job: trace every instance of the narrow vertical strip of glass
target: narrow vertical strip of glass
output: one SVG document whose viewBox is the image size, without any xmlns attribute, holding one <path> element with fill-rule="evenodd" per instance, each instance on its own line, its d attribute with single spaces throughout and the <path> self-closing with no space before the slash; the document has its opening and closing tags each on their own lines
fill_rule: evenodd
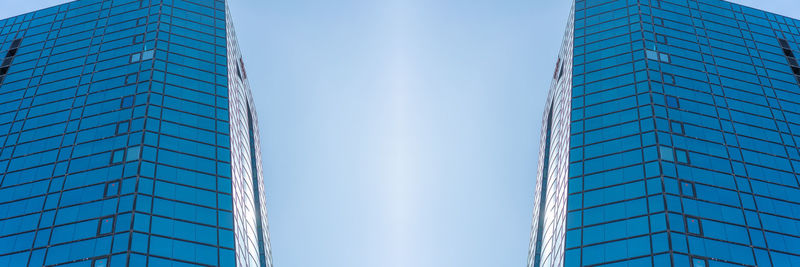
<svg viewBox="0 0 800 267">
<path fill-rule="evenodd" d="M 248 107 L 247 111 L 248 115 L 249 142 L 251 163 L 252 181 L 254 207 L 256 219 L 256 227 L 257 231 L 256 234 L 258 238 L 259 266 L 266 267 L 266 251 L 264 246 L 261 208 L 260 195 L 258 189 L 259 184 L 258 179 L 259 172 L 258 172 L 256 156 L 256 150 L 254 134 L 254 127 L 250 108 Z"/>
<path fill-rule="evenodd" d="M 542 243 L 543 237 L 542 238 L 545 219 L 545 214 L 547 194 L 549 159 L 551 142 L 552 128 L 552 120 L 553 112 L 551 106 L 549 113 L 546 127 L 547 127 L 544 156 L 542 175 L 541 193 L 540 193 L 538 225 L 536 239 L 536 250 L 534 260 L 534 266 L 539 267 L 541 260 Z"/>
</svg>

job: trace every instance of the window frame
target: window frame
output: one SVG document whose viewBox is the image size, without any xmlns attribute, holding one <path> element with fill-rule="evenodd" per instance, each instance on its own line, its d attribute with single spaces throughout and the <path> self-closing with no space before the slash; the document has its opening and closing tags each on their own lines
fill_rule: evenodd
<svg viewBox="0 0 800 267">
<path fill-rule="evenodd" d="M 703 227 L 700 218 L 688 215 L 684 215 L 684 218 L 685 232 L 687 235 L 702 236 L 704 235 Z M 692 221 L 696 221 L 697 229 L 698 229 L 697 233 L 691 231 L 690 228 L 690 223 L 689 225 L 690 220 Z"/>
<path fill-rule="evenodd" d="M 112 215 L 112 216 L 101 217 L 98 221 L 97 232 L 96 232 L 98 237 L 99 236 L 110 235 L 114 233 L 115 224 L 116 222 L 115 221 L 116 217 Z M 108 232 L 104 232 L 103 230 L 104 222 L 105 220 L 109 220 L 111 221 L 107 223 L 110 223 L 109 227 Z"/>
<path fill-rule="evenodd" d="M 682 197 L 689 197 L 693 199 L 697 199 L 696 189 L 696 185 L 694 182 L 686 180 L 680 179 L 678 180 L 679 184 L 679 192 Z M 686 194 L 689 193 L 684 190 L 684 184 L 688 184 L 690 186 L 691 194 Z"/>
</svg>

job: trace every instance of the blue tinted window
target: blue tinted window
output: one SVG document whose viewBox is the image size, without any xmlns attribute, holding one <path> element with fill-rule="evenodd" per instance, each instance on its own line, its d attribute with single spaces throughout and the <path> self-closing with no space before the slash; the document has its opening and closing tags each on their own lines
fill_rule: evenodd
<svg viewBox="0 0 800 267">
<path fill-rule="evenodd" d="M 666 96 L 666 103 L 668 107 L 675 108 L 679 108 L 679 105 L 678 98 L 673 96 Z"/>
<path fill-rule="evenodd" d="M 662 79 L 664 83 L 669 84 L 675 84 L 674 75 L 665 73 L 665 74 L 662 75 Z"/>
<path fill-rule="evenodd" d="M 660 53 L 659 56 L 659 60 L 663 62 L 667 62 L 667 63 L 671 62 L 670 56 L 669 55 L 664 53 Z"/>
<path fill-rule="evenodd" d="M 114 196 L 119 194 L 120 188 L 120 182 L 118 181 L 113 181 L 115 182 L 110 182 L 106 184 L 105 196 Z"/>
<path fill-rule="evenodd" d="M 695 234 L 699 235 L 702 234 L 702 227 L 701 223 L 699 219 L 694 217 L 688 217 L 687 215 L 686 220 L 686 229 L 687 233 Z"/>
<path fill-rule="evenodd" d="M 661 158 L 663 160 L 670 161 L 674 161 L 674 154 L 672 148 L 666 147 L 662 147 L 660 148 Z"/>
<path fill-rule="evenodd" d="M 667 37 L 664 35 L 660 34 L 656 34 L 656 40 L 658 43 L 667 44 Z"/>
<path fill-rule="evenodd" d="M 125 122 L 120 122 L 117 124 L 117 128 L 116 133 L 117 134 L 127 133 L 129 131 L 130 123 L 127 121 L 123 121 Z"/>
<path fill-rule="evenodd" d="M 132 74 L 131 74 L 126 77 L 126 84 L 129 84 L 136 83 L 138 79 L 138 74 L 136 73 Z"/>
<path fill-rule="evenodd" d="M 708 267 L 708 263 L 706 259 L 692 258 L 692 267 Z"/>
<path fill-rule="evenodd" d="M 686 181 L 681 181 L 679 182 L 680 186 L 681 195 L 691 197 L 693 198 L 696 197 L 696 192 L 694 183 L 693 183 Z"/>
<path fill-rule="evenodd" d="M 99 259 L 95 259 L 92 265 L 92 267 L 105 267 L 109 266 L 108 263 L 108 258 L 103 258 Z"/>
<path fill-rule="evenodd" d="M 683 123 L 672 121 L 670 125 L 671 129 L 672 132 L 677 134 L 681 134 L 681 135 L 685 134 L 684 127 Z"/>
<path fill-rule="evenodd" d="M 154 51 L 153 50 L 149 50 L 142 53 L 142 60 L 145 60 L 152 59 L 154 55 Z"/>
<path fill-rule="evenodd" d="M 124 158 L 125 150 L 119 149 L 121 150 L 117 150 L 112 153 L 111 163 L 118 163 L 122 162 Z"/>
<path fill-rule="evenodd" d="M 121 102 L 121 108 L 127 108 L 133 106 L 134 102 L 134 97 L 132 96 L 127 96 L 123 98 Z"/>
<path fill-rule="evenodd" d="M 137 146 L 128 148 L 126 154 L 126 161 L 138 160 L 140 156 L 140 152 L 141 148 L 140 146 Z"/>
<path fill-rule="evenodd" d="M 107 218 L 102 218 L 99 222 L 98 230 L 98 234 L 102 235 L 111 233 L 113 230 L 114 222 L 114 218 L 112 217 L 105 217 Z"/>
<path fill-rule="evenodd" d="M 647 50 L 646 53 L 648 59 L 655 60 L 659 60 L 659 57 L 658 52 L 650 50 Z"/>
<path fill-rule="evenodd" d="M 689 161 L 688 154 L 686 150 L 678 149 L 675 150 L 675 156 L 676 154 L 675 160 L 680 163 L 689 163 Z"/>
</svg>

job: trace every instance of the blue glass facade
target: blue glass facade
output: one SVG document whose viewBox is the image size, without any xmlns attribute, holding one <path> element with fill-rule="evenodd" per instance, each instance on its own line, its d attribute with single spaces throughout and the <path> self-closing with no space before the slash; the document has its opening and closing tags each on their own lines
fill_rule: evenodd
<svg viewBox="0 0 800 267">
<path fill-rule="evenodd" d="M 0 266 L 271 266 L 257 122 L 244 67 L 225 0 L 80 0 L 0 21 L 0 171 Z"/>
<path fill-rule="evenodd" d="M 719 0 L 576 0 L 548 100 L 548 109 L 545 115 L 529 262 L 532 266 L 800 266 L 800 151 L 800 68 L 795 54 L 800 53 L 800 21 Z M 568 153 L 558 153 L 558 146 L 568 146 Z"/>
</svg>

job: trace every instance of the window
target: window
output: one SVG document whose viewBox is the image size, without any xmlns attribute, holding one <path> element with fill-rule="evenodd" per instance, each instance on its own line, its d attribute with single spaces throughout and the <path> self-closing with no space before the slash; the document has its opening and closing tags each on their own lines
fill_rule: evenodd
<svg viewBox="0 0 800 267">
<path fill-rule="evenodd" d="M 133 43 L 136 44 L 143 42 L 144 38 L 144 34 L 140 34 L 135 36 L 134 35 Z"/>
<path fill-rule="evenodd" d="M 93 260 L 91 267 L 105 267 L 109 266 L 108 263 L 108 258 L 106 257 L 102 258 L 100 258 Z"/>
<path fill-rule="evenodd" d="M 662 75 L 662 79 L 663 83 L 668 84 L 675 84 L 675 82 L 674 75 L 666 73 L 663 73 Z"/>
<path fill-rule="evenodd" d="M 542 182 L 538 211 L 539 217 L 537 220 L 537 232 L 536 247 L 537 249 L 534 255 L 535 262 L 540 262 L 542 255 L 542 244 L 547 241 L 543 237 L 545 227 L 547 227 L 544 216 L 547 205 L 547 184 L 549 181 L 549 161 L 552 143 L 553 119 L 553 107 L 551 106 L 548 114 L 548 118 L 546 126 L 547 130 L 545 140 L 545 147 L 543 168 L 542 179 L 541 184 Z"/>
<path fill-rule="evenodd" d="M 147 60 L 152 59 L 154 55 L 154 51 L 153 50 L 149 50 L 142 53 L 142 60 Z"/>
<path fill-rule="evenodd" d="M 666 105 L 671 108 L 680 108 L 679 101 L 677 97 L 671 96 L 667 96 L 665 97 L 666 103 Z"/>
<path fill-rule="evenodd" d="M 694 257 L 693 256 L 691 260 L 692 264 L 692 267 L 708 267 L 708 261 L 705 259 L 698 258 Z"/>
<path fill-rule="evenodd" d="M 780 39 L 779 37 L 779 42 L 781 47 L 782 47 L 784 54 L 788 57 L 793 58 L 795 57 L 788 42 L 784 39 Z"/>
<path fill-rule="evenodd" d="M 3 75 L 7 74 L 9 68 L 7 66 L 5 67 L 0 67 L 0 75 Z"/>
<path fill-rule="evenodd" d="M 114 217 L 104 217 L 106 218 L 101 218 L 98 224 L 98 227 L 97 234 L 100 235 L 108 234 L 113 232 L 113 228 L 115 219 Z"/>
<path fill-rule="evenodd" d="M 663 53 L 659 53 L 660 58 L 659 59 L 660 61 L 668 63 L 671 62 L 670 56 L 667 54 Z"/>
<path fill-rule="evenodd" d="M 778 38 L 781 48 L 782 47 L 788 48 L 789 46 L 789 44 L 787 40 L 780 38 Z"/>
<path fill-rule="evenodd" d="M 662 160 L 669 161 L 674 161 L 674 157 L 672 148 L 666 147 L 661 147 L 660 151 L 661 157 Z"/>
<path fill-rule="evenodd" d="M 559 57 L 556 64 L 554 71 L 554 73 L 553 78 L 556 79 L 558 78 L 558 74 L 560 69 L 561 62 L 561 58 Z"/>
<path fill-rule="evenodd" d="M 686 221 L 686 232 L 690 234 L 702 235 L 702 225 L 700 219 L 695 217 L 688 216 L 687 215 L 685 219 Z"/>
<path fill-rule="evenodd" d="M 126 161 L 130 161 L 137 160 L 139 159 L 140 151 L 140 147 L 138 146 L 134 146 L 136 147 L 132 147 L 128 148 L 126 155 Z"/>
<path fill-rule="evenodd" d="M 664 26 L 664 22 L 663 19 L 659 18 L 655 18 L 654 16 L 653 20 L 655 25 Z"/>
<path fill-rule="evenodd" d="M 121 108 L 128 108 L 133 106 L 134 102 L 134 97 L 132 96 L 127 96 L 123 98 L 121 102 Z"/>
<path fill-rule="evenodd" d="M 680 186 L 680 192 L 682 196 L 688 196 L 686 197 L 696 198 L 696 195 L 695 184 L 692 182 L 684 180 L 680 180 L 679 182 Z"/>
<path fill-rule="evenodd" d="M 116 135 L 126 133 L 129 131 L 130 126 L 130 122 L 128 121 L 123 121 L 125 122 L 121 122 L 117 123 L 116 130 Z"/>
<path fill-rule="evenodd" d="M 106 186 L 104 196 L 106 197 L 119 195 L 120 189 L 120 182 L 118 181 L 114 181 L 106 183 Z"/>
<path fill-rule="evenodd" d="M 120 149 L 119 150 L 115 150 L 113 153 L 112 151 L 111 162 L 113 164 L 122 162 L 124 158 L 125 151 L 124 149 Z"/>
<path fill-rule="evenodd" d="M 655 37 L 657 42 L 663 44 L 667 44 L 667 37 L 664 35 L 660 34 L 656 34 Z"/>
<path fill-rule="evenodd" d="M 796 77 L 796 78 L 800 84 L 800 66 L 798 66 L 798 63 L 792 50 L 787 40 L 779 38 L 778 40 L 786 58 L 786 59 L 790 66 L 790 68 L 792 72 Z"/>
<path fill-rule="evenodd" d="M 144 18 L 139 18 L 137 21 L 137 26 L 143 25 L 146 24 L 147 20 L 147 18 L 142 17 Z"/>
<path fill-rule="evenodd" d="M 141 53 L 138 53 L 132 54 L 131 59 L 131 63 L 152 59 L 154 56 L 154 50 L 148 50 Z M 143 36 L 142 34 L 140 39 L 139 37 L 134 37 L 134 43 L 141 42 L 142 39 L 143 41 Z"/>
<path fill-rule="evenodd" d="M 646 55 L 648 59 L 653 60 L 669 63 L 670 61 L 670 57 L 668 54 L 664 53 L 660 53 L 656 51 L 652 50 L 646 50 Z"/>
<path fill-rule="evenodd" d="M 651 50 L 646 50 L 646 54 L 648 59 L 655 60 L 659 60 L 658 53 L 658 52 Z"/>
<path fill-rule="evenodd" d="M 670 121 L 670 125 L 671 131 L 672 132 L 676 134 L 684 135 L 685 133 L 684 124 L 680 122 L 674 121 Z"/>
<path fill-rule="evenodd" d="M 132 73 L 134 74 L 129 74 L 126 78 L 126 84 L 130 84 L 135 83 L 138 81 L 138 73 Z"/>
<path fill-rule="evenodd" d="M 15 56 L 17 52 L 17 49 L 11 49 L 7 52 L 6 57 L 9 58 Z"/>
<path fill-rule="evenodd" d="M 675 149 L 675 158 L 677 162 L 681 163 L 688 164 L 689 162 L 688 154 L 686 150 L 679 149 Z"/>
<path fill-rule="evenodd" d="M 241 67 L 241 70 L 243 74 L 245 79 L 247 79 L 247 73 L 245 68 L 244 65 L 242 58 L 239 58 L 239 62 Z"/>
<path fill-rule="evenodd" d="M 254 132 L 255 132 L 252 117 L 253 114 L 248 106 L 247 110 L 249 130 L 249 139 L 251 164 L 253 192 L 254 200 L 253 198 L 255 214 L 256 233 L 260 233 L 263 232 L 262 224 L 261 205 L 258 187 L 259 182 L 258 179 L 259 172 L 255 166 L 258 164 L 256 156 Z M 258 234 L 258 249 L 260 262 L 266 262 L 266 250 L 263 244 L 264 244 L 263 235 Z"/>
</svg>

